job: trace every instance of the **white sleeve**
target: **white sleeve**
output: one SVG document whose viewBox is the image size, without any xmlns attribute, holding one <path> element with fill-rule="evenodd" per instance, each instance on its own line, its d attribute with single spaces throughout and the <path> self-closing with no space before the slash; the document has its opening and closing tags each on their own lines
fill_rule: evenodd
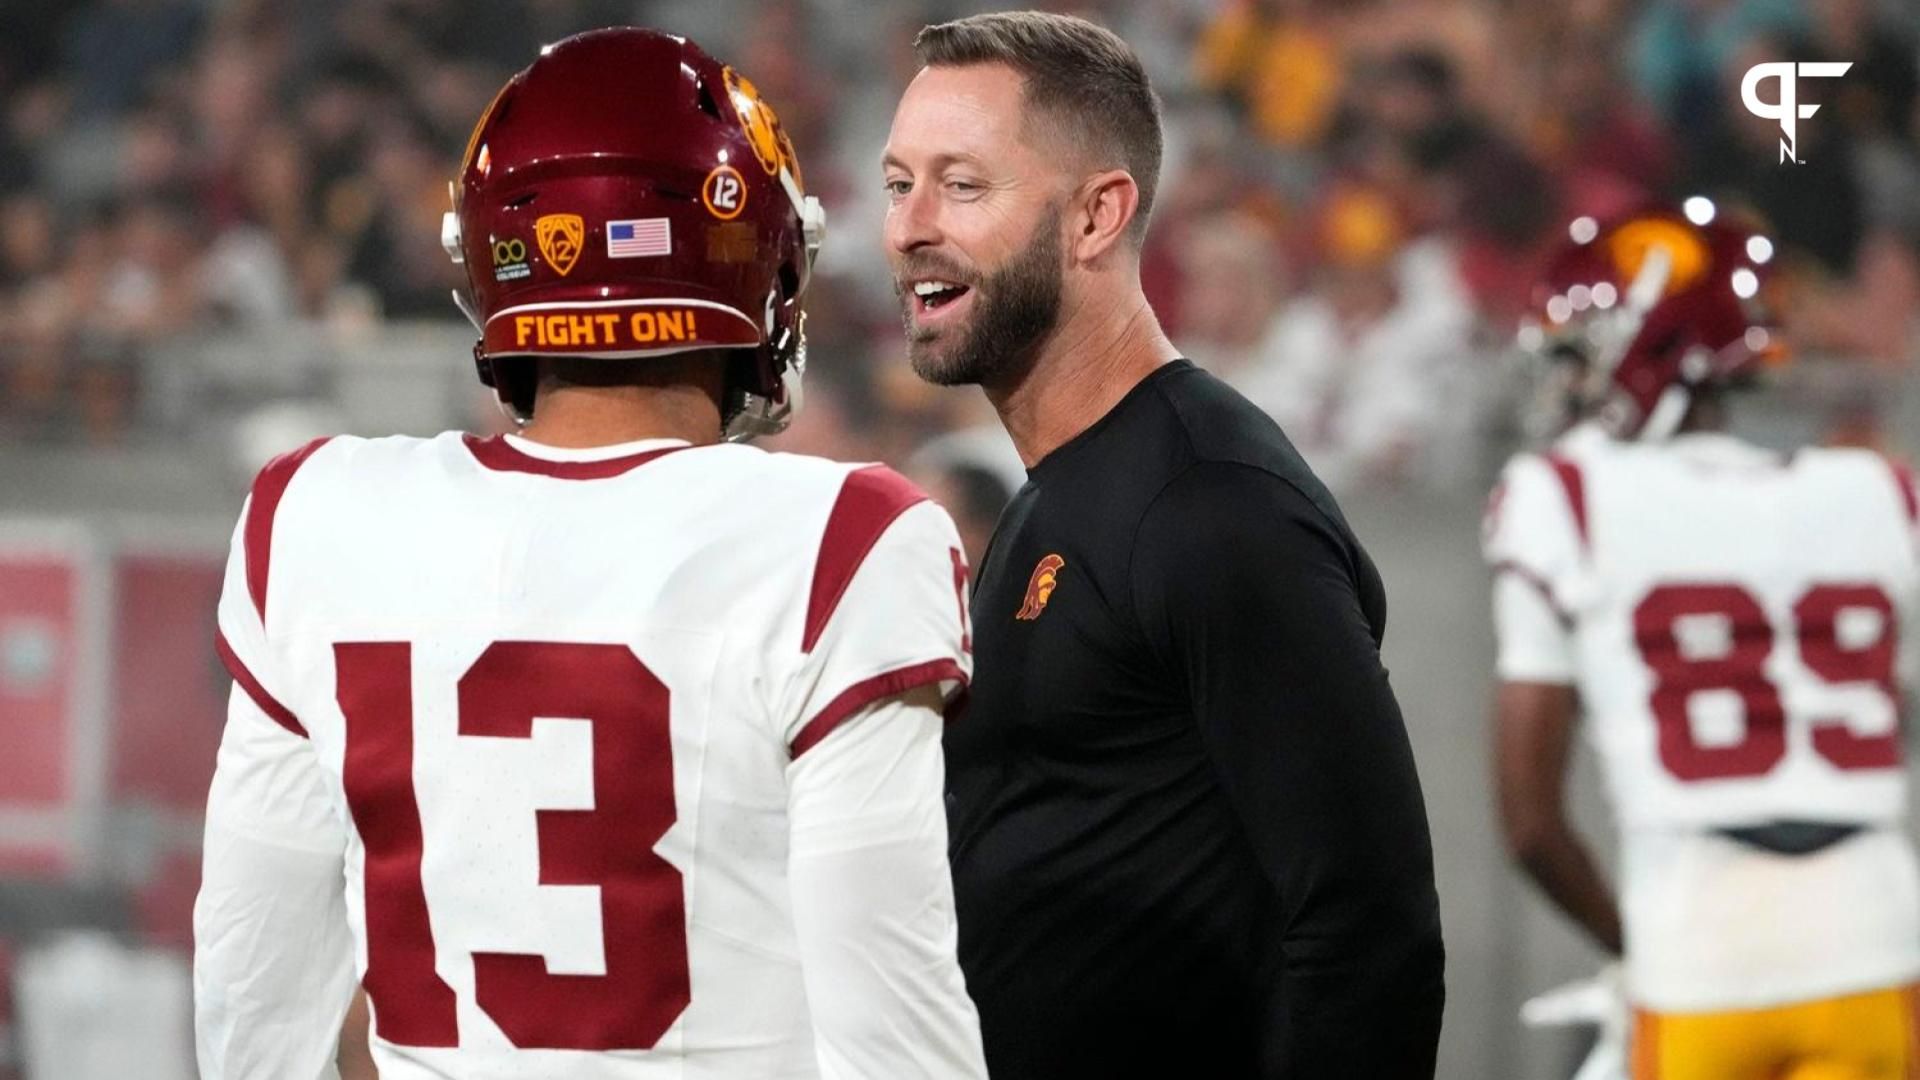
<svg viewBox="0 0 1920 1080">
<path fill-rule="evenodd" d="M 956 528 L 943 508 L 922 496 L 888 523 L 861 558 L 815 634 L 810 634 L 779 712 L 783 738 L 797 759 L 863 707 L 919 686 L 939 685 L 946 698 L 956 696 L 970 678 L 972 661 L 966 621 L 966 567 Z"/>
<path fill-rule="evenodd" d="M 1577 528 L 1565 495 L 1545 461 L 1524 455 L 1509 463 L 1489 502 L 1483 529 L 1483 553 L 1493 573 L 1493 615 L 1498 645 L 1496 672 L 1503 681 L 1559 683 L 1575 682 L 1574 618 L 1565 601 L 1569 581 L 1578 574 L 1583 556 Z"/>
<path fill-rule="evenodd" d="M 1497 573 L 1493 585 L 1493 612 L 1498 645 L 1496 671 L 1501 681 L 1568 684 L 1577 681 L 1571 629 L 1545 593 L 1513 569 Z"/>
<path fill-rule="evenodd" d="M 345 914 L 344 858 L 349 834 L 315 750 L 296 716 L 282 702 L 263 626 L 248 591 L 243 514 L 219 607 L 219 651 L 235 680 L 207 806 L 201 888 L 194 907 L 194 980 L 196 1047 L 204 1080 L 302 1080 L 332 1076 L 341 1025 L 354 985 L 354 949 Z"/>
<path fill-rule="evenodd" d="M 796 929 L 823 1080 L 986 1077 L 977 1016 L 956 959 L 957 932 L 947 850 L 940 696 L 929 686 L 863 708 L 831 738 L 788 765 L 791 841 L 789 870 Z"/>
<path fill-rule="evenodd" d="M 345 825 L 332 810 L 311 744 L 270 719 L 239 687 L 234 689 L 209 799 L 201 887 L 194 909 L 194 988 L 197 1056 L 203 1080 L 302 1080 L 331 1077 L 343 1019 L 355 986 L 353 945 L 345 915 L 344 878 Z"/>
</svg>

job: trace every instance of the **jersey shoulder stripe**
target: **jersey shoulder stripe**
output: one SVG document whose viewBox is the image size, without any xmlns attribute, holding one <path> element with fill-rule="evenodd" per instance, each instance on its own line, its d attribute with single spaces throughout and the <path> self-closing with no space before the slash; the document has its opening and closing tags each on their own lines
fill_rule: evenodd
<svg viewBox="0 0 1920 1080">
<path fill-rule="evenodd" d="M 1885 459 L 1894 475 L 1895 482 L 1908 523 L 1914 526 L 1920 526 L 1920 494 L 1917 494 L 1915 477 L 1912 469 L 1906 462 L 1890 457 Z"/>
<path fill-rule="evenodd" d="M 884 465 L 871 465 L 846 474 L 823 532 L 812 578 L 800 651 L 811 652 L 865 557 L 895 519 L 911 507 L 929 499 L 927 494 L 906 478 Z"/>
<path fill-rule="evenodd" d="M 1571 458 L 1556 452 L 1545 454 L 1544 459 L 1551 468 L 1564 492 L 1580 543 L 1583 550 L 1589 548 L 1591 543 L 1588 521 L 1585 483 L 1580 465 Z"/>
<path fill-rule="evenodd" d="M 1495 575 L 1509 575 L 1531 588 L 1544 599 L 1560 623 L 1571 630 L 1576 621 L 1575 616 L 1559 598 L 1552 585 L 1544 576 L 1521 563 L 1510 559 L 1504 559 L 1494 563 L 1490 568 Z"/>
<path fill-rule="evenodd" d="M 281 727 L 302 738 L 311 737 L 293 712 L 271 695 L 239 658 L 223 632 L 216 629 L 215 645 L 218 656 L 234 681 L 262 711 L 266 715 Z"/>
<path fill-rule="evenodd" d="M 867 705 L 918 687 L 954 680 L 963 687 L 967 684 L 967 675 L 957 662 L 951 659 L 938 659 L 886 672 L 850 686 L 838 695 L 801 729 L 790 744 L 790 756 L 797 759 Z"/>
<path fill-rule="evenodd" d="M 263 467 L 253 484 L 243 537 L 248 592 L 261 619 L 265 620 L 273 525 L 282 499 L 295 474 L 310 457 L 331 440 L 330 436 L 317 439 L 300 448 L 277 457 Z"/>
</svg>

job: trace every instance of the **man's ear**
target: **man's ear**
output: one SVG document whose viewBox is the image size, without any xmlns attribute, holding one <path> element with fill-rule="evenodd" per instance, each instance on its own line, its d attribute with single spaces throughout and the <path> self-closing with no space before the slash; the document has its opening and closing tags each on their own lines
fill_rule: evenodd
<svg viewBox="0 0 1920 1080">
<path fill-rule="evenodd" d="M 1128 233 L 1139 207 L 1139 189 L 1132 175 L 1124 169 L 1111 169 L 1090 176 L 1081 185 L 1069 205 L 1071 226 L 1068 241 L 1070 255 L 1076 262 L 1087 263 L 1098 261 L 1116 248 L 1130 243 Z"/>
</svg>

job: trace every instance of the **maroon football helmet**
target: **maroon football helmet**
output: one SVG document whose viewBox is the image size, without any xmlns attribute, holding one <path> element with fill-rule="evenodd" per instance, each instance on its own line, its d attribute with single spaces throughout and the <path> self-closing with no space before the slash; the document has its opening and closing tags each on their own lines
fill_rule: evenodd
<svg viewBox="0 0 1920 1080">
<path fill-rule="evenodd" d="M 1774 247 L 1768 238 L 1696 195 L 1680 207 L 1656 206 L 1604 223 L 1585 216 L 1571 222 L 1569 242 L 1556 255 L 1535 291 L 1536 315 L 1522 330 L 1523 346 L 1575 364 L 1562 368 L 1570 384 L 1560 399 L 1564 420 L 1592 414 L 1615 437 L 1659 440 L 1671 435 L 1685 416 L 1698 387 L 1737 380 L 1780 351 L 1759 295 Z"/>
<path fill-rule="evenodd" d="M 480 376 L 520 420 L 532 415 L 531 356 L 584 356 L 623 361 L 707 348 L 737 350 L 728 371 L 727 434 L 735 439 L 780 431 L 798 407 L 805 360 L 801 303 L 825 226 L 820 204 L 803 192 L 800 166 L 778 119 L 750 82 L 684 38 L 641 28 L 612 28 L 580 34 L 543 48 L 538 59 L 508 81 L 478 122 L 465 152 L 441 238 L 450 255 L 465 266 L 471 295 L 454 297 L 481 331 L 475 354 Z"/>
</svg>

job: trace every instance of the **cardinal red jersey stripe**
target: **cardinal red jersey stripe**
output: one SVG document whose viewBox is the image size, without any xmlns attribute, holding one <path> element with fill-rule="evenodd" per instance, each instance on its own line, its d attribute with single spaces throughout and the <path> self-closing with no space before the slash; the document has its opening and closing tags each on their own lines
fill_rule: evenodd
<svg viewBox="0 0 1920 1080">
<path fill-rule="evenodd" d="M 223 633 L 216 630 L 215 646 L 218 656 L 234 681 L 270 719 L 295 735 L 306 738 L 309 734 L 293 713 L 270 694 L 238 657 Z"/>
<path fill-rule="evenodd" d="M 1545 459 L 1552 468 L 1566 495 L 1583 550 L 1590 545 L 1587 505 L 1583 476 L 1579 465 L 1570 459 L 1558 454 L 1548 454 Z"/>
<path fill-rule="evenodd" d="M 874 465 L 851 472 L 843 483 L 827 523 L 816 560 L 802 642 L 803 653 L 813 649 L 864 558 L 892 522 L 908 508 L 928 499 L 927 494 L 901 475 L 884 466 Z"/>
<path fill-rule="evenodd" d="M 1512 560 L 1503 560 L 1493 565 L 1492 569 L 1495 574 L 1510 574 L 1536 591 L 1546 600 L 1561 623 L 1569 627 L 1574 623 L 1573 616 L 1559 600 L 1550 584 L 1544 576 Z"/>
<path fill-rule="evenodd" d="M 1920 525 L 1920 494 L 1916 494 L 1916 485 L 1914 473 L 1909 465 L 1902 461 L 1889 458 L 1888 463 L 1893 472 L 1903 508 L 1910 524 Z"/>
<path fill-rule="evenodd" d="M 963 693 L 966 677 L 958 663 L 950 659 L 939 659 L 890 671 L 856 683 L 839 694 L 803 727 L 790 746 L 791 757 L 797 758 L 826 737 L 865 706 L 917 687 L 952 680 L 962 683 Z"/>
<path fill-rule="evenodd" d="M 253 603 L 263 622 L 265 618 L 274 520 L 287 487 L 302 464 L 329 441 L 331 437 L 321 437 L 298 449 L 274 458 L 260 472 L 254 482 L 243 535 L 247 587 Z"/>
</svg>

